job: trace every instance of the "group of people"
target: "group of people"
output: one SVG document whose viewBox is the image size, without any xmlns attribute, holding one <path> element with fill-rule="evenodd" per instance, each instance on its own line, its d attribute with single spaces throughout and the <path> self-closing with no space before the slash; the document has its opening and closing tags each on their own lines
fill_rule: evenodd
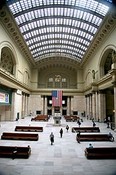
<svg viewBox="0 0 116 175">
<path fill-rule="evenodd" d="M 54 136 L 53 132 L 51 132 L 50 137 L 50 141 L 52 146 L 54 142 Z M 61 139 L 63 135 L 63 129 L 61 128 L 59 132 L 60 134 Z M 67 133 L 69 129 L 69 126 L 67 124 L 66 127 Z"/>
</svg>

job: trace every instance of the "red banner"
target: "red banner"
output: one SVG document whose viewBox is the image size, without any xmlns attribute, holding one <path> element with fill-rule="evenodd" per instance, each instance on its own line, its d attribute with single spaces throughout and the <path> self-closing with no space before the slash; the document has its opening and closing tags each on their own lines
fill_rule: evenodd
<svg viewBox="0 0 116 175">
<path fill-rule="evenodd" d="M 52 106 L 55 106 L 53 107 L 57 106 L 61 107 L 62 105 L 62 91 L 60 90 L 56 90 L 52 91 Z"/>
</svg>

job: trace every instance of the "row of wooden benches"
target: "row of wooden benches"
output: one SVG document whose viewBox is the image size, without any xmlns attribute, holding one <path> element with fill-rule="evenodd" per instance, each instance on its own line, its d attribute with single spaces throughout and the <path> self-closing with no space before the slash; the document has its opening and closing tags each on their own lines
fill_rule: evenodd
<svg viewBox="0 0 116 175">
<path fill-rule="evenodd" d="M 112 141 L 112 142 L 114 141 L 114 137 L 112 135 L 106 134 L 96 134 L 100 132 L 100 131 L 99 127 L 72 127 L 72 132 L 73 132 L 77 133 L 76 138 L 77 142 L 80 143 L 80 141 Z M 85 155 L 87 159 L 116 159 L 116 147 L 93 147 L 91 148 L 86 148 L 85 151 Z"/>
<path fill-rule="evenodd" d="M 38 115 L 32 118 L 31 117 L 31 121 L 48 121 L 50 117 L 49 115 Z"/>
<path fill-rule="evenodd" d="M 99 127 L 72 127 L 72 132 L 73 132 L 77 133 L 76 138 L 77 142 L 80 143 L 80 141 L 112 141 L 113 143 L 114 139 L 114 138 L 111 133 L 110 135 L 108 134 L 96 134 L 100 132 L 100 131 Z"/>
<path fill-rule="evenodd" d="M 29 158 L 30 154 L 31 154 L 31 150 L 30 146 L 25 147 L 15 146 L 0 146 L 0 157 L 7 158 L 13 158 L 11 159 L 20 158 Z M 116 147 L 96 147 L 94 148 L 86 148 L 85 151 L 85 155 L 87 159 L 116 159 Z"/>
<path fill-rule="evenodd" d="M 99 127 L 94 127 L 88 126 L 85 126 L 81 127 L 72 127 L 72 132 L 100 132 L 100 131 Z"/>
<path fill-rule="evenodd" d="M 90 134 L 84 133 L 86 134 L 81 133 L 85 131 L 85 128 L 86 128 L 86 133 L 88 131 L 94 132 L 95 129 L 95 132 L 99 132 L 100 131 L 99 128 L 95 127 L 97 128 L 90 128 L 92 127 L 88 128 L 90 127 L 87 128 L 87 127 L 82 128 L 83 127 L 78 127 L 76 128 L 72 128 L 72 132 L 74 132 L 74 129 L 77 133 L 77 131 L 80 132 L 80 133 L 76 135 L 76 139 L 78 142 L 83 141 L 114 141 L 114 137 L 109 135 L 110 134 L 92 134 L 88 133 Z M 17 139 L 24 140 L 31 140 L 35 141 L 39 139 L 39 135 L 38 134 L 30 133 L 31 134 L 27 133 L 22 133 L 3 132 L 1 136 L 1 139 L 8 139 L 19 140 Z M 43 131 L 43 127 L 26 126 L 16 126 L 15 131 Z"/>
<path fill-rule="evenodd" d="M 31 150 L 30 146 L 23 147 L 17 146 L 0 146 L 0 157 L 7 158 L 13 158 L 11 159 L 20 158 L 29 158 L 30 154 L 31 154 Z"/>
<path fill-rule="evenodd" d="M 116 159 L 116 147 L 96 147 L 94 148 L 86 148 L 85 151 L 85 155 L 87 159 Z"/>
<path fill-rule="evenodd" d="M 30 132 L 43 132 L 43 127 L 37 126 L 16 126 L 15 129 L 15 131 L 19 131 Z"/>
<path fill-rule="evenodd" d="M 31 154 L 31 150 L 30 146 L 25 147 L 15 146 L 0 146 L 0 157 L 15 158 L 29 158 L 30 154 Z M 39 139 L 39 135 L 38 134 L 30 133 L 25 133 L 9 132 L 3 132 L 1 136 L 1 139 L 10 140 L 8 139 L 13 140 L 24 140 L 37 141 Z M 33 126 L 16 126 L 15 129 L 15 131 L 34 132 L 43 132 L 43 127 Z"/>
<path fill-rule="evenodd" d="M 37 141 L 39 139 L 39 135 L 38 134 L 30 133 L 24 133 L 10 132 L 3 132 L 1 136 L 1 139 L 5 139 L 20 140 L 28 140 L 32 141 L 30 140 L 34 141 Z M 15 131 L 19 131 L 30 132 L 43 132 L 43 127 L 33 126 L 16 126 L 15 129 Z"/>
<path fill-rule="evenodd" d="M 114 137 L 109 135 L 110 134 L 89 134 L 91 133 L 87 134 L 79 133 L 81 134 L 77 134 L 76 137 L 77 142 L 80 143 L 82 141 L 109 141 L 113 142 L 114 141 Z"/>
<path fill-rule="evenodd" d="M 0 157 L 4 157 L 19 158 L 28 158 L 31 152 L 31 148 L 29 146 L 27 147 L 23 147 L 9 146 L 11 147 L 4 146 L 0 146 Z M 116 158 L 116 148 L 113 148 L 113 149 L 109 147 L 106 148 L 104 147 L 100 148 L 86 148 L 85 151 L 85 156 L 88 158 Z M 90 134 L 84 133 L 86 134 L 81 133 L 78 135 L 77 133 L 76 138 L 76 139 L 78 142 L 83 141 L 115 141 L 111 139 L 108 134 Z M 16 133 L 6 133 L 4 132 L 1 137 L 1 139 L 13 139 L 30 140 L 38 140 L 39 137 L 38 134 Z M 34 129 L 33 126 L 16 126 L 15 130 L 16 132 L 19 128 L 20 131 L 25 131 L 26 128 L 26 131 L 30 131 L 29 129 Z M 77 131 L 75 132 L 79 131 L 80 127 L 76 127 L 76 128 L 72 128 L 72 132 L 74 132 L 74 129 Z M 88 130 L 91 129 L 94 129 L 92 128 L 86 127 L 87 130 L 86 132 L 88 131 L 90 132 L 91 130 Z M 36 131 L 38 130 L 36 129 L 40 129 L 35 127 L 35 132 Z M 42 130 L 43 132 L 43 128 L 41 128 L 41 132 Z M 81 131 L 82 133 L 82 129 L 81 127 Z M 94 131 L 92 130 L 92 131 L 93 133 Z M 85 127 L 84 128 L 85 130 Z M 96 133 L 96 130 L 95 131 Z M 99 130 L 98 131 L 99 133 Z"/>
<path fill-rule="evenodd" d="M 71 116 L 64 115 L 64 117 L 67 123 L 68 122 L 72 122 L 73 121 L 74 122 L 80 119 L 80 117 L 75 115 L 71 115 Z"/>
</svg>

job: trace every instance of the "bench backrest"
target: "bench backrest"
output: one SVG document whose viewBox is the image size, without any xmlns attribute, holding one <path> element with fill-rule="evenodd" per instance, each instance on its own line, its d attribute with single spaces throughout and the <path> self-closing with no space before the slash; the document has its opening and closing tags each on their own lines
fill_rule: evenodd
<svg viewBox="0 0 116 175">
<path fill-rule="evenodd" d="M 101 147 L 97 148 L 87 148 L 84 150 L 88 153 L 112 153 L 112 152 L 116 154 L 116 147 Z"/>
<path fill-rule="evenodd" d="M 33 137 L 37 137 L 39 135 L 37 134 L 24 133 L 11 133 L 5 132 L 1 135 L 4 136 L 17 136 L 28 137 L 26 136 L 30 137 L 28 136 Z"/>
<path fill-rule="evenodd" d="M 16 129 L 41 129 L 42 131 L 43 127 L 31 126 L 16 126 L 15 130 Z"/>
<path fill-rule="evenodd" d="M 0 152 L 7 151 L 11 151 L 11 152 L 15 150 L 23 152 L 28 151 L 26 152 L 30 151 L 31 148 L 30 147 L 26 147 L 12 146 L 0 146 Z"/>
<path fill-rule="evenodd" d="M 79 130 L 99 130 L 99 127 L 72 127 L 72 129 Z"/>
<path fill-rule="evenodd" d="M 89 137 L 90 138 L 98 138 L 96 137 L 101 138 L 109 138 L 108 134 L 80 134 L 80 137 L 83 138 Z"/>
</svg>

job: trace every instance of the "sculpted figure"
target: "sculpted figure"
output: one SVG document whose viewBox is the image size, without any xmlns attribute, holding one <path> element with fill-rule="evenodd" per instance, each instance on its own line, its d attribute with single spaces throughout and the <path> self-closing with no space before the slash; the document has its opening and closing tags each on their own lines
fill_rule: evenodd
<svg viewBox="0 0 116 175">
<path fill-rule="evenodd" d="M 113 49 L 112 54 L 112 62 L 115 63 L 116 63 L 116 53 Z"/>
<path fill-rule="evenodd" d="M 93 78 L 94 80 L 95 78 L 95 70 L 92 70 Z"/>
</svg>

